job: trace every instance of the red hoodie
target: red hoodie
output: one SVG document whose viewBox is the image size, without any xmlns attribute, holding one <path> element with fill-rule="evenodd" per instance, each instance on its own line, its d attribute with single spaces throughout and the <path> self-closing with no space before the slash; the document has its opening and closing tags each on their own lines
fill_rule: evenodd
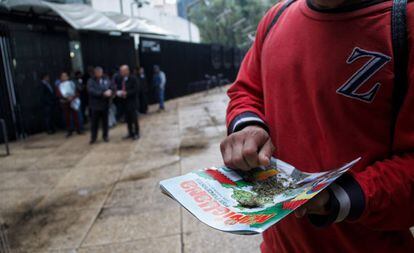
<svg viewBox="0 0 414 253">
<path fill-rule="evenodd" d="M 230 99 L 227 116 L 229 134 L 249 124 L 265 125 L 277 150 L 275 156 L 305 171 L 318 172 L 331 169 L 361 156 L 363 160 L 335 185 L 332 198 L 339 204 L 334 223 L 322 228 L 314 226 L 311 219 L 298 219 L 291 215 L 265 232 L 261 251 L 266 253 L 343 252 L 414 252 L 414 240 L 409 230 L 414 224 L 414 50 L 414 2 L 410 1 L 408 5 L 409 80 L 407 94 L 399 113 L 394 133 L 392 133 L 392 103 L 394 68 L 391 32 L 391 0 L 354 10 L 339 11 L 328 13 L 315 10 L 304 0 L 298 0 L 285 11 L 265 39 L 265 31 L 279 8 L 275 6 L 264 18 L 259 25 L 256 40 L 244 60 L 237 79 L 228 92 Z"/>
</svg>

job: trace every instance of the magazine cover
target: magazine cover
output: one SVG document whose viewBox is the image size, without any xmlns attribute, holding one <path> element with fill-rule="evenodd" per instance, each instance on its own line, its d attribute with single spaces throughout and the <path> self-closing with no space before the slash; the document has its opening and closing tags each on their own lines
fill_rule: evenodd
<svg viewBox="0 0 414 253">
<path fill-rule="evenodd" d="M 225 167 L 214 167 L 192 172 L 185 175 L 161 181 L 160 185 L 162 192 L 175 200 L 202 222 L 218 230 L 238 234 L 254 234 L 261 233 L 316 195 L 353 166 L 360 158 L 353 161 L 338 169 L 319 173 L 304 173 L 289 164 L 272 157 L 270 166 L 263 168 L 257 168 L 247 172 L 236 171 Z"/>
</svg>

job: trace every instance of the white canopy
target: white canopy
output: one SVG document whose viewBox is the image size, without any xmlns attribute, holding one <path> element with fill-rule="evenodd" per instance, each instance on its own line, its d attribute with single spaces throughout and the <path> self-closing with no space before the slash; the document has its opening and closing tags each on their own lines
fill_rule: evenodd
<svg viewBox="0 0 414 253">
<path fill-rule="evenodd" d="M 2 3 L 7 9 L 12 10 L 28 12 L 32 11 L 41 15 L 55 15 L 59 16 L 69 24 L 76 30 L 81 30 L 104 31 L 109 32 L 113 31 L 135 33 L 140 33 L 162 35 L 172 35 L 169 32 L 158 26 L 149 23 L 143 19 L 131 18 L 122 14 L 112 12 L 102 13 L 85 4 L 60 4 L 48 2 L 40 0 L 9 0 Z"/>
<path fill-rule="evenodd" d="M 43 4 L 41 0 L 7 0 L 0 3 L 0 4 L 10 10 L 24 11 L 25 12 L 34 11 L 35 13 L 44 14 L 48 14 L 49 10 L 49 8 Z"/>
<path fill-rule="evenodd" d="M 41 1 L 60 16 L 75 29 L 80 30 L 110 31 L 119 31 L 115 23 L 110 19 L 104 15 L 100 12 L 95 10 L 89 6 L 84 4 L 59 4 Z"/>
<path fill-rule="evenodd" d="M 131 18 L 128 16 L 115 12 L 104 12 L 103 14 L 113 21 L 117 26 L 118 29 L 123 32 L 136 33 L 152 34 L 163 35 L 173 35 L 173 34 L 169 32 L 158 26 L 151 24 L 147 21 L 143 19 L 135 18 Z"/>
</svg>

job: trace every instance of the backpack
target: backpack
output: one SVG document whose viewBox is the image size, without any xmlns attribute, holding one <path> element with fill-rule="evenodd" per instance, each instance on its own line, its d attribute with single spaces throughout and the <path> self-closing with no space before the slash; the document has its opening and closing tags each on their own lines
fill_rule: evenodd
<svg viewBox="0 0 414 253">
<path fill-rule="evenodd" d="M 393 0 L 392 15 L 391 22 L 392 20 L 391 29 L 394 58 L 394 76 L 395 74 L 394 83 L 393 98 L 392 115 L 394 124 L 391 130 L 393 136 L 395 128 L 395 124 L 406 94 L 408 85 L 408 43 L 407 20 L 407 0 Z M 287 0 L 278 11 L 272 21 L 268 26 L 263 40 L 267 37 L 268 34 L 275 25 L 282 14 L 290 5 L 297 0 Z"/>
</svg>

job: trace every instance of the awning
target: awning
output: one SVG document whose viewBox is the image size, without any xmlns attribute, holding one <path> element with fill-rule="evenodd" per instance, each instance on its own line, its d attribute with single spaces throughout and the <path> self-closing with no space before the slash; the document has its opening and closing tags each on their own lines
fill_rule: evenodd
<svg viewBox="0 0 414 253">
<path fill-rule="evenodd" d="M 41 1 L 48 6 L 68 23 L 75 29 L 80 30 L 108 31 L 117 31 L 119 30 L 114 22 L 100 12 L 92 8 L 88 5 L 82 4 L 59 4 Z"/>
<path fill-rule="evenodd" d="M 150 23 L 146 20 L 135 18 L 131 18 L 123 14 L 112 12 L 102 13 L 85 4 L 60 4 L 48 2 L 40 0 L 8 0 L 0 4 L 10 10 L 29 12 L 33 12 L 42 15 L 55 15 L 59 16 L 75 29 L 80 30 L 102 31 L 109 32 L 122 32 L 144 34 L 167 35 L 173 35 L 173 34 L 158 26 Z"/>
<path fill-rule="evenodd" d="M 0 3 L 0 4 L 7 8 L 9 10 L 21 11 L 26 12 L 30 12 L 32 11 L 39 14 L 48 14 L 49 11 L 50 13 L 50 8 L 44 5 L 41 0 L 7 0 Z"/>
<path fill-rule="evenodd" d="M 136 18 L 132 18 L 128 16 L 115 12 L 104 12 L 103 14 L 113 21 L 116 25 L 119 30 L 123 32 L 134 33 L 145 34 L 168 35 L 175 35 L 169 32 L 162 28 L 158 26 L 151 24 L 147 21 L 143 19 Z"/>
<path fill-rule="evenodd" d="M 119 31 L 115 23 L 100 12 L 92 8 L 88 5 L 82 4 L 62 4 L 52 3 L 40 0 L 9 0 L 2 3 L 7 9 L 11 10 L 27 12 L 33 12 L 42 15 L 58 15 L 75 29 L 80 30 L 109 31 Z"/>
</svg>

